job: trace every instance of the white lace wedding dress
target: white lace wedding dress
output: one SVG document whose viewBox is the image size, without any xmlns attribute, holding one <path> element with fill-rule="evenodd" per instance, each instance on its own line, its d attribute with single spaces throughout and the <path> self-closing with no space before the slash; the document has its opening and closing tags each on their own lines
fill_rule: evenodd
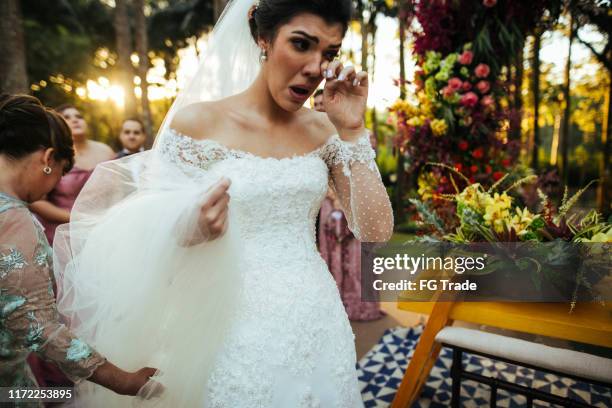
<svg viewBox="0 0 612 408">
<path fill-rule="evenodd" d="M 63 276 L 68 290 L 105 275 L 113 286 L 97 283 L 98 293 L 113 293 L 112 300 L 97 300 L 100 313 L 80 314 L 79 319 L 89 316 L 96 324 L 95 329 L 82 329 L 81 334 L 114 363 L 136 369 L 144 364 L 159 367 L 163 373 L 159 380 L 167 388 L 158 406 L 245 408 L 356 408 L 362 406 L 356 375 L 354 337 L 335 283 L 315 244 L 315 220 L 330 179 L 345 206 L 351 228 L 363 239 L 372 241 L 385 239 L 392 228 L 390 205 L 373 158 L 374 154 L 366 134 L 357 144 L 344 143 L 333 135 L 325 145 L 308 154 L 281 159 L 259 157 L 246 152 L 229 149 L 217 142 L 209 140 L 197 141 L 168 129 L 158 148 L 158 159 L 178 170 L 196 185 L 207 185 L 223 176 L 231 179 L 229 220 L 231 228 L 227 235 L 236 237 L 231 254 L 219 246 L 206 254 L 206 244 L 190 248 L 170 247 L 171 237 L 157 237 L 164 223 L 171 224 L 179 222 L 174 214 L 183 211 L 189 194 L 174 192 L 164 198 L 163 188 L 155 191 L 155 199 L 133 199 L 131 205 L 110 215 L 90 234 L 80 256 L 82 269 L 95 270 L 79 278 Z M 105 390 L 98 389 L 84 396 L 83 406 L 130 406 L 128 397 L 111 397 Z M 199 377 L 198 358 L 221 330 L 225 333 L 215 350 L 208 376 Z M 135 241 L 146 247 L 146 255 L 136 255 L 138 243 L 125 253 L 102 238 L 113 231 L 118 240 Z M 227 327 L 202 327 L 199 322 L 207 306 L 221 314 Z M 138 232 L 133 229 L 138 217 L 145 217 L 159 225 Z M 233 271 L 217 271 L 228 266 L 211 266 L 212 258 L 231 258 Z M 146 272 L 134 272 L 132 267 L 122 269 L 128 257 L 135 258 Z M 205 277 L 207 273 L 217 273 L 213 279 L 232 280 L 215 289 Z M 96 293 L 84 291 L 71 297 L 84 299 Z M 147 280 L 146 289 L 140 289 L 142 279 Z M 70 305 L 63 310 L 70 316 Z M 153 245 L 148 240 L 161 240 Z"/>
</svg>

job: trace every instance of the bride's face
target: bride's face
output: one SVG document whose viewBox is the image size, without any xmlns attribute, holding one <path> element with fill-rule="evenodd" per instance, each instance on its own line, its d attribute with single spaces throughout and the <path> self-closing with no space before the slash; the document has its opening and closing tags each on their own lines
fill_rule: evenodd
<svg viewBox="0 0 612 408">
<path fill-rule="evenodd" d="M 322 62 L 334 60 L 339 51 L 343 36 L 343 26 L 339 23 L 328 23 L 317 15 L 305 13 L 296 16 L 280 27 L 271 45 L 262 40 L 260 46 L 267 50 L 268 56 L 263 68 L 266 74 L 268 88 L 273 98 L 280 107 L 287 111 L 298 111 L 315 91 L 323 78 L 321 68 Z"/>
</svg>

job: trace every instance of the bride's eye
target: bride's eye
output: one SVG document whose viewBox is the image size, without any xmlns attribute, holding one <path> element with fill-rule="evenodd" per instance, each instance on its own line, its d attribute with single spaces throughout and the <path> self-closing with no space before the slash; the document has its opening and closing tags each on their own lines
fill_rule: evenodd
<svg viewBox="0 0 612 408">
<path fill-rule="evenodd" d="M 299 51 L 304 51 L 308 50 L 309 46 L 310 45 L 308 41 L 303 39 L 293 39 L 291 41 L 296 49 Z"/>
<path fill-rule="evenodd" d="M 330 61 L 334 60 L 338 55 L 338 53 L 337 51 L 333 51 L 325 54 L 325 58 Z"/>
</svg>

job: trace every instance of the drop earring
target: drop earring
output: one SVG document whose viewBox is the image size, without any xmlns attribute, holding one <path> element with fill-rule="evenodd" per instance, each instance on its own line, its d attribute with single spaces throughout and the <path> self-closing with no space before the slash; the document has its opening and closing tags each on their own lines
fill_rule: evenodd
<svg viewBox="0 0 612 408">
<path fill-rule="evenodd" d="M 267 51 L 262 49 L 260 56 L 260 60 L 262 63 L 267 61 Z"/>
<path fill-rule="evenodd" d="M 47 166 L 43 168 L 43 173 L 47 174 L 45 175 L 50 175 L 52 172 L 52 168 L 51 168 L 48 166 Z"/>
</svg>

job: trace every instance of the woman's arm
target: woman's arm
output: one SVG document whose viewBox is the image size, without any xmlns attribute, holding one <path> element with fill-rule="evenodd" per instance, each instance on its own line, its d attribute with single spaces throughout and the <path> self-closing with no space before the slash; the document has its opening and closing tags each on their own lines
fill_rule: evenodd
<svg viewBox="0 0 612 408">
<path fill-rule="evenodd" d="M 51 260 L 48 254 L 48 245 L 41 230 L 33 222 L 31 216 L 25 208 L 12 210 L 1 220 L 2 226 L 0 234 L 0 257 L 4 260 L 8 260 L 0 275 L 0 297 L 9 305 L 3 309 L 4 326 L 13 334 L 13 347 L 35 352 L 45 359 L 53 362 L 75 383 L 88 379 L 121 394 L 133 395 L 148 381 L 148 377 L 155 373 L 154 369 L 142 370 L 132 373 L 125 372 L 112 364 L 82 340 L 73 335 L 64 324 L 60 322 L 51 286 L 50 268 Z"/>
<path fill-rule="evenodd" d="M 335 132 L 339 136 L 329 143 L 325 152 L 327 162 L 331 175 L 331 183 L 339 198 L 345 212 L 350 228 L 359 240 L 373 242 L 387 241 L 391 237 L 393 230 L 393 217 L 390 202 L 374 159 L 375 155 L 370 143 L 369 134 L 364 126 L 364 118 L 368 93 L 368 76 L 366 72 L 356 72 L 354 67 L 344 67 L 337 59 L 331 62 L 324 62 L 321 67 L 326 79 L 323 96 L 324 106 L 329 120 L 327 127 L 331 128 L 329 134 Z"/>
<path fill-rule="evenodd" d="M 384 242 L 389 240 L 393 232 L 393 214 L 391 205 L 374 158 L 374 152 L 370 144 L 369 137 L 365 130 L 362 136 L 354 142 L 343 141 L 339 137 L 335 138 L 329 143 L 324 152 L 324 158 L 330 170 L 331 185 L 335 191 L 344 211 L 350 229 L 359 240 L 369 242 Z"/>
<path fill-rule="evenodd" d="M 70 211 L 59 207 L 46 200 L 39 200 L 29 205 L 30 209 L 42 218 L 48 221 L 61 224 L 70 222 Z"/>
</svg>

